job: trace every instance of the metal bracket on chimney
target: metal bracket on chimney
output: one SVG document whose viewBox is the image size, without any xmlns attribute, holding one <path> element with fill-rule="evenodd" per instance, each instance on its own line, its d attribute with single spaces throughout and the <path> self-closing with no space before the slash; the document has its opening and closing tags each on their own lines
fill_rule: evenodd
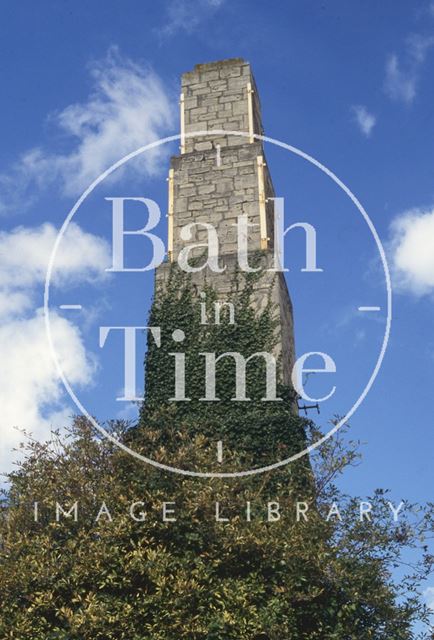
<svg viewBox="0 0 434 640">
<path fill-rule="evenodd" d="M 249 142 L 252 143 L 255 141 L 254 134 L 253 110 L 253 102 L 252 97 L 253 91 L 252 87 L 251 82 L 248 82 L 247 87 L 248 112 L 248 116 L 249 138 Z"/>
<path fill-rule="evenodd" d="M 181 93 L 180 98 L 180 103 L 179 101 L 180 107 L 180 153 L 183 154 L 185 153 L 185 116 L 184 97 L 184 93 Z"/>
<path fill-rule="evenodd" d="M 169 261 L 172 262 L 173 260 L 174 229 L 174 169 L 169 169 L 168 186 L 168 216 L 167 214 L 168 222 L 168 249 L 167 253 Z"/>
<path fill-rule="evenodd" d="M 264 178 L 264 169 L 265 163 L 262 155 L 257 156 L 258 183 L 259 205 L 260 236 L 260 247 L 262 251 L 268 248 L 268 237 L 267 230 L 266 209 L 265 187 Z"/>
</svg>

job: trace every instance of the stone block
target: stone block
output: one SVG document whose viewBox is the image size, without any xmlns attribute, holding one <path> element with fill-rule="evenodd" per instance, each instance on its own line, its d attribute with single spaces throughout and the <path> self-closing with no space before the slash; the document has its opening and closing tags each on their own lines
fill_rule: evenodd
<svg viewBox="0 0 434 640">
<path fill-rule="evenodd" d="M 210 94 L 211 91 L 208 85 L 207 85 L 202 88 L 191 89 L 191 95 L 194 96 L 201 96 L 205 95 Z"/>
<path fill-rule="evenodd" d="M 247 97 L 245 100 L 233 103 L 232 110 L 234 115 L 243 115 L 247 113 L 248 111 Z"/>
<path fill-rule="evenodd" d="M 241 75 L 241 66 L 237 66 L 233 65 L 235 66 L 230 66 L 222 67 L 219 72 L 220 79 L 221 78 L 227 78 L 240 77 Z"/>
<path fill-rule="evenodd" d="M 218 97 L 211 94 L 210 95 L 209 97 L 203 97 L 201 100 L 201 106 L 203 107 L 207 107 L 215 105 L 218 105 L 219 101 Z"/>
<path fill-rule="evenodd" d="M 187 211 L 188 199 L 183 197 L 178 197 L 176 200 L 175 204 L 175 208 L 178 213 L 183 213 L 181 212 Z"/>
<path fill-rule="evenodd" d="M 241 167 L 239 169 L 239 175 L 245 175 L 255 173 L 255 168 L 253 164 L 250 164 L 252 165 Z"/>
<path fill-rule="evenodd" d="M 227 179 L 223 179 L 218 181 L 216 186 L 217 188 L 217 193 L 222 194 L 229 194 L 232 192 L 234 185 L 232 180 Z"/>
<path fill-rule="evenodd" d="M 214 70 L 205 71 L 200 74 L 201 80 L 207 82 L 215 80 L 219 80 L 220 76 L 218 69 Z"/>
<path fill-rule="evenodd" d="M 175 197 L 179 198 L 181 197 L 183 198 L 191 196 L 196 194 L 197 190 L 196 187 L 192 186 L 184 185 L 178 185 L 180 186 L 175 185 Z"/>
<path fill-rule="evenodd" d="M 216 191 L 216 185 L 214 184 L 206 184 L 208 185 L 203 185 L 198 187 L 198 194 L 201 195 L 205 195 L 210 194 Z"/>
<path fill-rule="evenodd" d="M 228 80 L 228 88 L 229 90 L 233 89 L 234 90 L 247 92 L 247 88 L 248 80 L 244 77 L 230 77 Z"/>
<path fill-rule="evenodd" d="M 212 91 L 213 92 L 217 93 L 218 92 L 224 93 L 227 88 L 227 81 L 225 80 L 218 80 L 214 81 L 209 81 L 209 86 Z"/>
<path fill-rule="evenodd" d="M 231 103 L 246 100 L 246 109 L 247 107 L 247 95 L 241 92 L 237 93 L 228 95 L 227 93 L 226 93 L 220 97 L 218 101 L 223 104 L 226 103 Z"/>
<path fill-rule="evenodd" d="M 206 114 L 207 113 L 207 109 L 204 105 L 200 107 L 194 108 L 189 111 L 188 114 L 190 117 L 192 121 L 202 114 Z"/>
<path fill-rule="evenodd" d="M 188 202 L 188 210 L 191 211 L 197 211 L 202 209 L 202 202 L 198 200 L 193 200 L 189 199 Z"/>
<path fill-rule="evenodd" d="M 184 108 L 187 112 L 190 109 L 196 108 L 198 105 L 198 98 L 196 97 L 189 97 L 184 99 Z"/>
</svg>

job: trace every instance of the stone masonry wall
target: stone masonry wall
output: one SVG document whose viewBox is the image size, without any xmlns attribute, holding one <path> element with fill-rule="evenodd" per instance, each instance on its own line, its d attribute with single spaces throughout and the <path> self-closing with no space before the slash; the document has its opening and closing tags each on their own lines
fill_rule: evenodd
<svg viewBox="0 0 434 640">
<path fill-rule="evenodd" d="M 253 90 L 252 99 L 252 110 L 254 125 L 254 133 L 262 134 L 260 105 L 255 83 L 248 63 L 241 59 L 232 59 L 213 63 L 196 65 L 193 71 L 183 74 L 182 79 L 182 91 L 184 102 L 185 134 L 200 130 L 224 129 L 249 133 L 248 110 L 248 83 L 250 82 Z M 239 145 L 249 142 L 249 137 L 223 136 L 185 138 L 185 152 L 210 150 L 218 145 L 222 147 Z"/>
<path fill-rule="evenodd" d="M 178 256 L 179 251 L 186 243 L 180 239 L 181 228 L 191 222 L 201 222 L 210 223 L 217 229 L 221 253 L 232 253 L 237 251 L 237 231 L 235 226 L 238 216 L 244 214 L 248 216 L 249 223 L 257 225 L 249 231 L 249 251 L 260 250 L 259 201 L 259 182 L 257 156 L 263 156 L 263 150 L 260 142 L 221 149 L 219 165 L 214 151 L 195 152 L 172 158 L 171 166 L 174 170 L 174 259 Z M 270 238 L 269 247 L 273 247 L 273 206 L 271 201 L 267 207 L 267 233 Z M 273 197 L 274 191 L 267 167 L 264 167 L 265 198 Z M 197 225 L 194 229 L 193 238 L 187 244 L 206 240 L 208 232 Z"/>
<path fill-rule="evenodd" d="M 292 306 L 284 276 L 281 272 L 272 272 L 273 262 L 271 254 L 263 254 L 261 265 L 264 269 L 262 276 L 255 289 L 254 302 L 258 311 L 264 311 L 271 290 L 271 299 L 275 306 L 277 317 L 279 321 L 276 330 L 276 347 L 273 353 L 277 359 L 281 355 L 281 364 L 280 373 L 285 384 L 291 384 L 291 374 L 295 359 L 294 331 Z M 220 261 L 220 265 L 227 269 L 222 273 L 216 273 L 207 268 L 191 274 L 192 289 L 199 299 L 199 294 L 206 286 L 211 286 L 218 292 L 220 301 L 231 301 L 232 285 L 237 266 L 237 256 L 233 254 L 225 254 Z M 170 275 L 171 263 L 164 263 L 157 268 L 156 275 L 156 295 L 164 289 Z"/>
<path fill-rule="evenodd" d="M 192 290 L 199 294 L 206 282 L 215 288 L 221 300 L 230 300 L 231 287 L 237 267 L 237 229 L 233 225 L 241 214 L 247 214 L 249 223 L 257 225 L 248 232 L 248 249 L 250 254 L 262 249 L 261 258 L 264 271 L 255 289 L 255 304 L 258 310 L 264 309 L 270 291 L 278 319 L 276 356 L 282 356 L 281 372 L 285 383 L 291 385 L 290 376 L 295 357 L 292 305 L 283 274 L 273 272 L 274 206 L 272 200 L 275 192 L 265 159 L 262 141 L 256 139 L 252 142 L 249 136 L 219 135 L 185 137 L 181 155 L 171 158 L 171 177 L 173 189 L 173 248 L 169 259 L 176 261 L 182 248 L 198 242 L 207 243 L 208 231 L 195 225 L 191 240 L 183 241 L 180 237 L 181 228 L 190 223 L 211 223 L 217 231 L 219 242 L 219 264 L 226 267 L 225 273 L 216 273 L 207 268 L 192 274 Z M 262 134 L 260 105 L 255 83 L 248 63 L 240 58 L 211 63 L 196 65 L 193 71 L 182 75 L 182 107 L 186 134 L 196 131 L 218 129 L 249 132 L 249 104 L 248 83 L 252 88 L 251 101 L 254 133 Z M 171 263 L 167 262 L 156 269 L 156 296 L 164 288 L 170 273 Z M 265 210 L 267 247 L 261 246 L 260 214 L 262 206 Z M 263 160 L 263 182 L 259 179 L 258 156 Z M 200 255 L 205 252 L 202 247 L 190 255 Z M 265 202 L 261 202 L 260 193 L 262 187 Z"/>
</svg>

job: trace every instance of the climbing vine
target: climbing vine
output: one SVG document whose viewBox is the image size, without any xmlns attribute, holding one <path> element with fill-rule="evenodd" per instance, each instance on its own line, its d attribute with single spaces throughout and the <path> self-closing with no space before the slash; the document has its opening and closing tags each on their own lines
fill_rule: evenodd
<svg viewBox="0 0 434 640">
<path fill-rule="evenodd" d="M 262 352 L 271 353 L 277 344 L 276 330 L 279 321 L 276 307 L 271 298 L 271 289 L 261 311 L 255 304 L 255 285 L 261 277 L 261 271 L 246 273 L 235 272 L 230 292 L 220 303 L 232 303 L 235 321 L 231 324 L 228 304 L 221 305 L 221 318 L 219 323 L 211 322 L 203 323 L 201 303 L 206 305 L 206 318 L 213 318 L 218 295 L 211 285 L 206 284 L 201 292 L 194 291 L 190 276 L 173 265 L 166 285 L 157 295 L 151 311 L 149 325 L 161 329 L 161 346 L 157 346 L 153 336 L 149 336 L 145 370 L 146 392 L 138 429 L 143 446 L 151 446 L 146 440 L 146 432 L 158 430 L 168 452 L 174 452 L 179 445 L 177 434 L 203 437 L 203 447 L 215 450 L 215 442 L 222 440 L 228 452 L 238 452 L 240 465 L 264 466 L 287 458 L 305 447 L 304 431 L 305 421 L 296 415 L 294 392 L 282 384 L 280 357 L 276 358 L 277 384 L 277 400 L 263 401 L 266 394 L 266 366 L 264 358 L 259 356 L 249 361 L 246 367 L 246 401 L 234 401 L 236 390 L 236 368 L 234 358 L 225 355 L 216 365 L 216 401 L 204 401 L 206 373 L 204 353 L 215 353 L 217 357 L 225 353 L 238 352 L 247 359 L 254 354 Z M 174 353 L 185 353 L 185 390 L 187 401 L 174 401 L 175 387 Z M 172 337 L 175 330 L 182 330 L 185 339 L 177 344 Z M 155 423 L 156 412 L 160 422 L 162 410 L 167 416 L 167 424 Z"/>
</svg>

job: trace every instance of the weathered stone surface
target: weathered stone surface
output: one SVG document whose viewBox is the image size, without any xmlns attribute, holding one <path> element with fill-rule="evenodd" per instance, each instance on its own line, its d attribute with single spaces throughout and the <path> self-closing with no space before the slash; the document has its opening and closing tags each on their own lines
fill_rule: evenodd
<svg viewBox="0 0 434 640">
<path fill-rule="evenodd" d="M 249 136 L 211 134 L 213 135 L 185 137 L 184 153 L 171 159 L 171 166 L 174 175 L 173 240 L 172 260 L 176 260 L 182 248 L 189 244 L 200 242 L 205 246 L 209 235 L 203 223 L 210 223 L 215 227 L 219 241 L 219 263 L 227 268 L 223 274 L 206 269 L 192 275 L 193 286 L 198 293 L 206 283 L 212 284 L 221 296 L 230 292 L 237 265 L 237 222 L 240 215 L 247 215 L 250 226 L 247 234 L 249 256 L 261 249 L 260 206 L 265 207 L 266 235 L 269 239 L 261 259 L 267 269 L 256 286 L 255 303 L 258 309 L 263 309 L 269 295 L 275 304 L 278 322 L 276 355 L 281 355 L 283 379 L 288 385 L 295 357 L 293 327 L 292 306 L 283 274 L 273 271 L 274 261 L 273 249 L 274 235 L 274 190 L 268 167 L 264 163 L 262 187 L 266 201 L 260 204 L 260 186 L 261 178 L 258 167 L 258 158 L 265 160 L 262 141 L 250 142 Z M 249 133 L 249 118 L 247 83 L 252 85 L 252 114 L 255 133 L 262 134 L 260 105 L 255 83 L 249 66 L 244 60 L 237 58 L 218 62 L 196 65 L 193 71 L 183 74 L 182 85 L 184 100 L 185 133 L 217 129 Z M 164 287 L 170 271 L 170 263 L 165 263 L 156 270 L 156 289 Z M 181 228 L 192 221 L 191 240 L 187 243 L 181 239 Z M 193 251 L 191 255 L 201 256 L 204 252 L 203 248 Z"/>
<path fill-rule="evenodd" d="M 248 64 L 242 58 L 196 66 L 193 71 L 183 74 L 182 85 L 185 131 L 186 135 L 200 130 L 221 129 L 245 132 L 249 131 L 248 102 L 248 83 L 253 87 L 252 102 L 254 133 L 262 133 L 260 106 L 256 94 L 255 83 Z M 200 144 L 208 138 L 198 136 L 185 138 L 185 152 L 190 152 L 201 149 Z M 218 143 L 222 146 L 235 146 L 239 144 L 244 144 L 244 140 L 233 136 Z"/>
</svg>

